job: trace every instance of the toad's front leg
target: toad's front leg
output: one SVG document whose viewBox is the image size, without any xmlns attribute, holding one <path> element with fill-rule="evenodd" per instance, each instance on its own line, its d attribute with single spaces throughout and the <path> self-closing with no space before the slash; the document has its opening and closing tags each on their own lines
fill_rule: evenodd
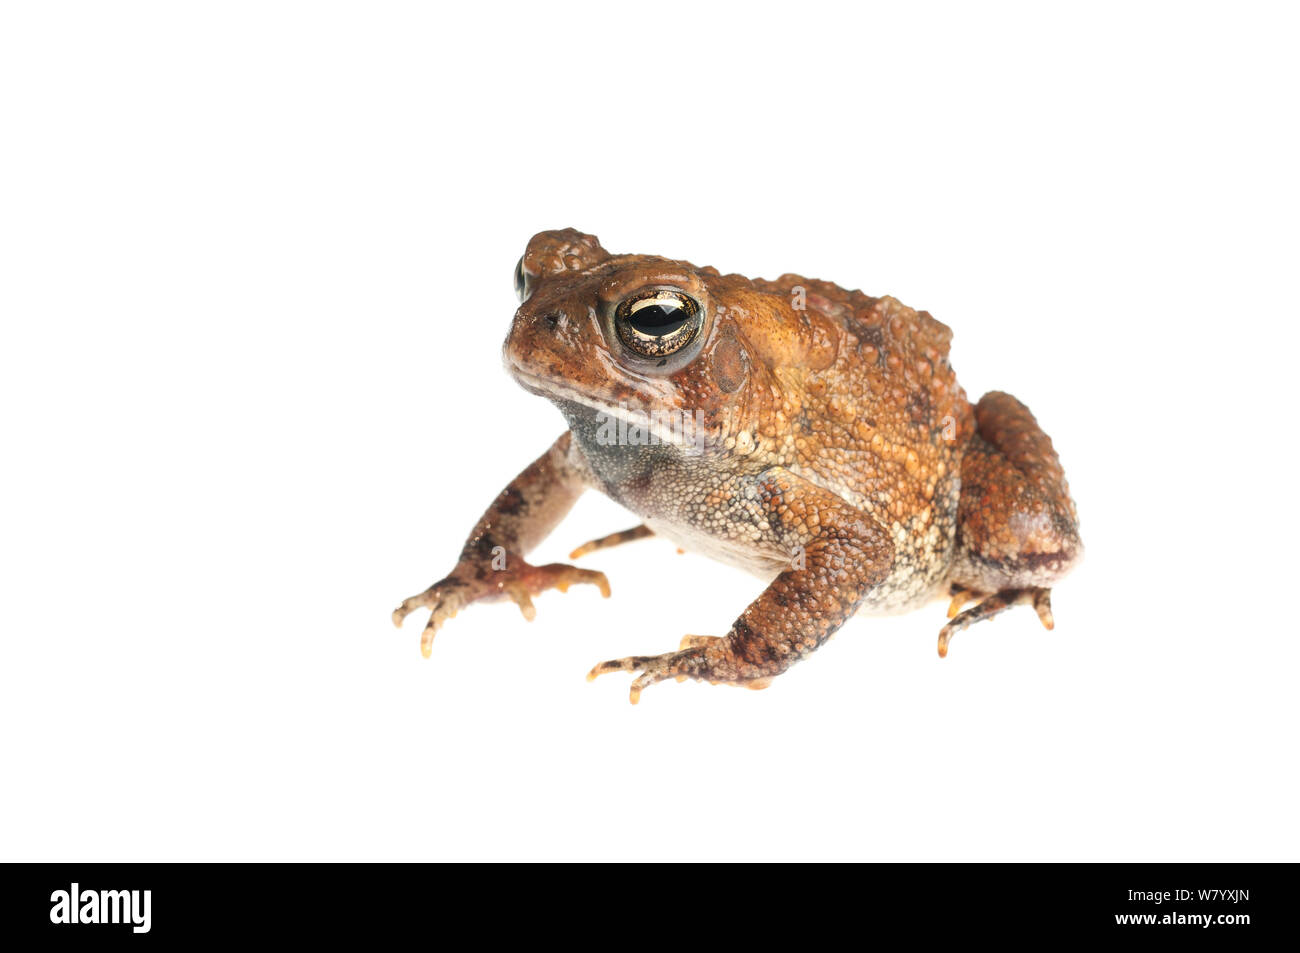
<svg viewBox="0 0 1300 953">
<path fill-rule="evenodd" d="M 688 637 L 680 651 L 654 656 L 637 656 L 600 663 L 589 673 L 589 679 L 613 671 L 639 672 L 629 691 L 634 705 L 645 688 L 667 678 L 704 680 L 758 688 L 824 643 L 857 610 L 870 590 L 888 576 L 893 560 L 893 542 L 876 522 L 841 498 L 778 466 L 744 482 L 725 503 L 695 516 L 708 518 L 713 527 L 722 518 L 736 539 L 752 538 L 789 556 L 789 564 L 735 622 L 726 636 L 720 638 Z"/>
<path fill-rule="evenodd" d="M 561 564 L 532 566 L 523 557 L 544 539 L 564 517 L 587 486 L 587 473 L 577 450 L 572 448 L 568 431 L 502 491 L 474 527 L 451 574 L 421 593 L 405 600 L 393 613 L 394 623 L 400 627 L 405 617 L 417 608 L 428 607 L 432 612 L 420 638 L 423 656 L 429 657 L 434 636 L 441 624 L 471 602 L 510 599 L 516 602 L 527 619 L 535 616 L 531 598 L 550 587 L 565 590 L 574 583 L 594 584 L 608 598 L 610 586 L 602 573 Z"/>
</svg>

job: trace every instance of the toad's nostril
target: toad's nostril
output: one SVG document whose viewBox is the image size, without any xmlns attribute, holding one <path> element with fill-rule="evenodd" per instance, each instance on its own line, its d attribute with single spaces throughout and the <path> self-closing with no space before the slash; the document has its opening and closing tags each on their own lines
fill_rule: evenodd
<svg viewBox="0 0 1300 953">
<path fill-rule="evenodd" d="M 555 331 L 561 324 L 563 319 L 563 315 L 559 313 L 547 313 L 543 318 L 550 330 Z"/>
</svg>

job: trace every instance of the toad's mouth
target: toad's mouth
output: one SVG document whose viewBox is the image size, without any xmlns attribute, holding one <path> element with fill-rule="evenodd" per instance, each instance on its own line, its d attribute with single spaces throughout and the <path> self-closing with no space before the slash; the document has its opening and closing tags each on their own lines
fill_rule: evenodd
<svg viewBox="0 0 1300 953">
<path fill-rule="evenodd" d="M 512 375 L 525 390 L 554 401 L 568 417 L 575 405 L 595 412 L 594 425 L 598 426 L 605 422 L 600 418 L 625 425 L 616 432 L 625 434 L 628 428 L 638 428 L 657 442 L 687 448 L 695 448 L 699 443 L 698 425 L 683 424 L 683 420 L 696 419 L 696 415 L 684 415 L 675 409 L 649 408 L 642 404 L 632 405 L 625 401 L 614 402 L 573 388 L 561 381 L 539 377 L 524 371 L 511 362 L 508 367 Z"/>
</svg>

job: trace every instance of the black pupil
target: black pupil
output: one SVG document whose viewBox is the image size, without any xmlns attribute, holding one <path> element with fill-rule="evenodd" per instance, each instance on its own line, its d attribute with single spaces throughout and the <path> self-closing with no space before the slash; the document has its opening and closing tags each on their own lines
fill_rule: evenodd
<svg viewBox="0 0 1300 953">
<path fill-rule="evenodd" d="M 643 334 L 653 336 L 665 336 L 679 329 L 689 321 L 691 316 L 686 310 L 675 304 L 663 304 L 658 303 L 643 306 L 628 318 L 628 324 Z"/>
</svg>

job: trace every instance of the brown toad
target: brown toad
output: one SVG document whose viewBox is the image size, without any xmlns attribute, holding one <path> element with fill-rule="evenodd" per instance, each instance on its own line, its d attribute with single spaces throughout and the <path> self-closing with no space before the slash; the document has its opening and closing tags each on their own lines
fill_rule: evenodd
<svg viewBox="0 0 1300 953">
<path fill-rule="evenodd" d="M 996 391 L 970 405 L 947 360 L 951 331 L 924 311 L 796 275 L 761 281 L 656 256 L 608 254 L 593 236 L 569 229 L 536 234 L 516 269 L 518 308 L 503 350 L 506 366 L 523 387 L 556 403 L 569 427 L 553 446 L 505 488 L 474 527 L 451 574 L 393 612 L 396 624 L 418 606 L 433 610 L 421 640 L 425 656 L 440 625 L 468 603 L 509 597 L 532 619 L 531 595 L 582 581 L 610 592 L 603 574 L 562 564 L 531 566 L 523 558 L 553 530 L 585 488 L 595 487 L 643 518 L 644 525 L 585 544 L 570 557 L 653 534 L 758 574 L 771 583 L 722 637 L 686 636 L 679 651 L 600 663 L 588 677 L 619 670 L 639 673 L 630 687 L 634 704 L 645 687 L 672 676 L 759 687 L 820 646 L 854 613 L 897 612 L 949 594 L 949 618 L 938 638 L 941 657 L 954 633 L 1017 603 L 1030 602 L 1051 629 L 1050 589 L 1082 555 L 1075 507 L 1050 439 L 1017 399 Z"/>
</svg>

